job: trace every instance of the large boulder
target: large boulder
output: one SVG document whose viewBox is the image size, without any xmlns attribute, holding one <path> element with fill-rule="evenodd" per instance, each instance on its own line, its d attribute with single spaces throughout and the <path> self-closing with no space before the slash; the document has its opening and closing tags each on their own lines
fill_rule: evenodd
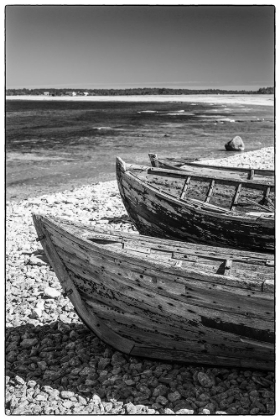
<svg viewBox="0 0 280 420">
<path fill-rule="evenodd" d="M 243 141 L 241 137 L 239 136 L 235 136 L 232 140 L 225 144 L 225 149 L 228 151 L 243 151 L 245 150 L 245 146 Z"/>
</svg>

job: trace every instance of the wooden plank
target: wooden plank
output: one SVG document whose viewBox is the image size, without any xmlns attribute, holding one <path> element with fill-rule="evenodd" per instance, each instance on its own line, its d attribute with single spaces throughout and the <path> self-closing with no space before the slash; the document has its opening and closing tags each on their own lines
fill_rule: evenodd
<svg viewBox="0 0 280 420">
<path fill-rule="evenodd" d="M 180 197 L 181 201 L 185 196 L 186 192 L 190 182 L 191 177 L 189 176 L 188 176 L 183 186 L 182 192 L 181 192 Z"/>
<path fill-rule="evenodd" d="M 224 274 L 226 275 L 230 275 L 230 273 L 232 266 L 232 260 L 228 259 L 225 262 L 224 270 Z"/>
<path fill-rule="evenodd" d="M 237 204 L 239 197 L 241 191 L 242 185 L 240 182 L 237 187 L 233 198 L 232 201 L 230 208 L 231 211 L 233 207 Z"/>
<path fill-rule="evenodd" d="M 159 165 L 157 157 L 157 154 L 152 153 L 148 153 L 148 154 L 152 167 L 158 167 Z"/>
<path fill-rule="evenodd" d="M 145 260 L 137 258 L 121 253 L 110 250 L 106 252 L 106 260 L 114 262 L 121 259 L 122 264 L 127 264 L 132 270 L 141 272 L 148 269 L 153 271 L 155 277 L 160 269 L 162 277 L 168 279 L 170 274 L 175 274 L 177 279 L 184 281 L 184 276 L 191 277 L 200 281 L 213 282 L 220 284 L 227 284 L 232 287 L 249 287 L 243 284 L 243 279 L 246 275 L 241 271 L 236 279 L 233 277 L 229 279 L 223 278 L 219 275 L 204 274 L 199 270 L 183 270 L 179 273 L 172 270 L 168 261 L 158 263 L 152 260 Z M 74 237 L 65 230 L 63 241 L 60 245 L 60 234 L 61 230 L 49 224 L 48 227 L 52 233 L 54 241 L 60 246 L 64 246 L 70 249 L 74 246 L 76 254 L 91 261 L 93 255 L 99 258 L 101 262 L 105 260 L 104 251 L 99 247 L 95 246 L 89 242 L 87 243 L 77 237 Z M 237 252 L 239 258 L 235 261 L 243 261 L 248 264 L 255 264 L 255 258 L 247 259 L 245 256 L 242 260 L 242 255 L 246 254 L 245 252 L 232 250 L 235 254 L 231 254 L 231 250 L 227 250 L 227 257 L 234 259 Z M 256 285 L 261 283 L 267 278 L 273 276 L 274 272 L 272 266 L 270 269 L 266 268 L 263 273 L 258 274 L 254 274 Z M 214 252 L 222 252 L 222 248 L 209 248 L 209 258 L 218 259 L 220 262 L 226 255 L 216 256 Z M 268 259 L 268 255 L 262 254 L 252 254 L 260 258 L 259 263 L 266 267 Z M 160 248 L 167 251 L 173 247 L 161 245 L 163 241 L 158 240 Z M 194 245 L 194 251 L 199 250 L 200 246 Z M 245 270 L 249 272 L 253 269 L 249 268 Z M 152 239 L 155 244 L 157 239 L 151 238 Z M 273 256 L 271 256 L 271 261 L 273 261 Z M 205 253 L 201 254 L 206 257 Z"/>
<path fill-rule="evenodd" d="M 250 169 L 248 176 L 249 181 L 250 180 L 254 179 L 255 171 L 254 169 Z"/>
<path fill-rule="evenodd" d="M 88 266 L 85 261 L 78 264 L 73 264 L 73 259 L 60 252 L 70 270 L 74 271 L 82 277 L 86 275 L 89 280 L 100 278 L 101 284 L 106 277 L 107 286 L 123 294 L 128 298 L 138 299 L 142 306 L 145 302 L 151 309 L 156 303 L 160 304 L 167 313 L 187 316 L 188 309 L 192 310 L 194 314 L 212 317 L 218 317 L 229 322 L 234 322 L 253 327 L 260 328 L 261 324 L 271 325 L 270 320 L 274 318 L 273 307 L 273 301 L 265 299 L 266 294 L 260 294 L 261 300 L 257 293 L 252 292 L 248 295 L 242 295 L 232 294 L 230 290 L 216 286 L 210 285 L 206 287 L 193 282 L 188 286 L 187 285 L 185 294 L 178 294 L 169 289 L 166 289 L 164 283 L 154 283 L 151 281 L 146 281 L 146 276 L 136 276 L 134 272 L 128 273 L 122 271 L 118 265 L 118 272 L 112 267 L 107 266 L 101 269 L 97 267 Z"/>
<path fill-rule="evenodd" d="M 197 168 L 198 170 L 201 168 L 211 169 L 215 169 L 225 171 L 231 171 L 235 172 L 240 173 L 250 174 L 251 168 L 237 167 L 230 167 L 214 165 L 206 165 L 202 163 L 193 162 L 189 161 L 189 158 L 186 158 L 186 161 L 182 160 L 185 158 L 180 158 L 182 159 L 178 160 L 177 159 L 177 167 L 184 165 Z M 253 168 L 255 174 L 270 177 L 274 177 L 275 175 L 275 170 L 259 169 Z M 157 156 L 157 158 L 162 168 L 166 165 L 167 165 L 167 161 L 169 161 L 173 162 L 174 158 L 159 159 Z M 176 166 L 175 164 L 173 165 L 169 165 L 173 167 L 175 170 Z"/>
<path fill-rule="evenodd" d="M 140 273 L 150 271 L 153 277 L 157 276 L 160 270 L 161 274 L 161 278 L 164 278 L 172 284 L 174 280 L 171 281 L 170 275 L 176 275 L 176 278 L 180 283 L 187 284 L 192 277 L 196 281 L 211 282 L 219 284 L 226 284 L 231 287 L 247 288 L 252 289 L 258 289 L 262 283 L 264 279 L 270 277 L 270 276 L 265 269 L 263 273 L 260 272 L 254 273 L 253 277 L 254 281 L 246 281 L 246 274 L 241 271 L 238 273 L 238 277 L 224 278 L 219 274 L 212 274 L 208 271 L 207 273 L 202 271 L 200 268 L 196 270 L 191 267 L 184 270 L 180 270 L 180 272 L 172 270 L 171 264 L 167 262 L 158 264 L 158 260 L 144 259 L 135 258 L 131 255 L 122 253 L 107 252 L 105 257 L 104 252 L 96 250 L 94 254 L 87 248 L 82 249 L 80 245 L 74 250 L 75 243 L 65 237 L 60 239 L 60 238 L 54 235 L 53 238 L 54 243 L 61 247 L 69 250 L 73 249 L 74 254 L 86 260 L 90 263 L 97 263 L 99 260 L 101 265 L 106 261 L 113 264 L 119 261 L 129 269 Z M 273 269 L 271 269 L 272 274 L 273 276 Z M 247 272 L 251 272 L 249 268 Z"/>
<path fill-rule="evenodd" d="M 208 189 L 207 195 L 205 201 L 207 203 L 211 202 L 210 201 L 210 199 L 213 193 L 215 184 L 215 180 L 213 179 L 212 179 L 209 186 L 209 191 Z"/>
<path fill-rule="evenodd" d="M 136 243 L 134 246 L 129 243 L 124 243 L 123 249 L 127 250 L 128 251 L 135 251 L 139 253 L 150 254 L 151 250 L 150 247 L 136 246 Z"/>
<path fill-rule="evenodd" d="M 173 326 L 173 332 L 183 339 L 188 339 L 192 340 L 196 337 L 199 341 L 202 339 L 209 344 L 213 345 L 223 345 L 223 348 L 239 346 L 240 340 L 240 335 L 246 339 L 247 331 L 245 337 L 242 333 L 243 326 L 234 325 L 236 332 L 217 328 L 215 321 L 211 323 L 209 318 L 208 325 L 201 323 L 201 318 L 196 318 L 195 313 L 187 312 L 187 316 L 180 316 L 164 311 L 162 307 L 159 308 L 156 303 L 148 305 L 146 300 L 142 302 L 133 297 L 129 297 L 124 295 L 121 288 L 117 291 L 104 294 L 101 289 L 96 288 L 96 297 L 106 305 L 117 308 L 122 312 L 124 311 L 127 315 L 131 314 L 136 315 L 142 318 L 142 322 L 149 325 L 150 321 L 164 325 L 168 328 L 168 324 Z M 86 294 L 84 298 L 90 301 L 91 300 L 95 301 L 95 297 Z M 106 276 L 104 278 L 105 283 L 109 282 Z M 103 289 L 102 280 L 99 286 Z M 220 320 L 218 325 L 223 325 Z M 263 326 L 264 329 L 268 327 Z"/>
<path fill-rule="evenodd" d="M 265 189 L 263 197 L 264 200 L 268 198 L 271 190 L 271 187 L 269 186 Z"/>
</svg>

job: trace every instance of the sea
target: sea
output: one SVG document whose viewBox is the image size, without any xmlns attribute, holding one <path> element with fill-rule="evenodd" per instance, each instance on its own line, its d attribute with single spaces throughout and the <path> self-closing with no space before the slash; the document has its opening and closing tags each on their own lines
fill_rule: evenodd
<svg viewBox="0 0 280 420">
<path fill-rule="evenodd" d="M 235 136 L 241 136 L 245 144 L 246 152 L 274 145 L 274 108 L 269 106 L 238 104 L 230 104 L 171 102 L 155 103 L 147 102 L 99 102 L 91 101 L 79 102 L 72 101 L 6 100 L 6 133 L 5 140 L 6 162 L 6 199 L 21 199 L 40 194 L 45 194 L 86 184 L 115 179 L 115 160 L 117 155 L 128 163 L 149 164 L 148 153 L 156 153 L 161 157 L 183 157 L 195 159 L 227 157 L 235 153 L 226 151 L 224 145 Z"/>
</svg>

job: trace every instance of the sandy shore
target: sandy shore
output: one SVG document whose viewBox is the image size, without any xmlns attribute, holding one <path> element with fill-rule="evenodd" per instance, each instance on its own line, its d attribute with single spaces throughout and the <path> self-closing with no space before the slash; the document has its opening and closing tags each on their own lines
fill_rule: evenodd
<svg viewBox="0 0 280 420">
<path fill-rule="evenodd" d="M 125 356 L 104 344 L 81 324 L 69 300 L 62 295 L 59 282 L 45 259 L 40 245 L 36 240 L 36 235 L 32 220 L 32 212 L 67 218 L 96 226 L 127 231 L 136 231 L 127 215 L 119 194 L 116 181 L 86 185 L 75 189 L 23 200 L 18 203 L 7 202 L 6 226 L 6 323 L 7 327 L 6 414 L 176 414 L 274 414 L 274 373 L 255 370 L 198 366 L 186 366 Z M 245 153 L 226 159 L 229 165 L 243 166 L 245 161 L 255 167 L 272 168 L 273 148 L 265 148 L 257 152 Z M 200 376 L 209 382 L 206 387 L 198 380 Z"/>
<path fill-rule="evenodd" d="M 147 95 L 101 96 L 61 96 L 57 97 L 47 96 L 30 96 L 26 95 L 20 96 L 7 96 L 5 100 L 35 100 L 58 101 L 87 101 L 110 102 L 168 102 L 191 103 L 235 104 L 271 106 L 274 106 L 274 95 L 263 95 L 259 94 L 251 95 L 242 95 L 236 94 L 226 95 L 197 95 Z"/>
</svg>

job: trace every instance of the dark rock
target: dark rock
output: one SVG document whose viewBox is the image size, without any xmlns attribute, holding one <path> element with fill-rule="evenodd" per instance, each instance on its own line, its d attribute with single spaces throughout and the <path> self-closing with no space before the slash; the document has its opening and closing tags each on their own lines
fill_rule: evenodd
<svg viewBox="0 0 280 420">
<path fill-rule="evenodd" d="M 243 141 L 241 137 L 239 136 L 235 136 L 232 140 L 225 144 L 225 149 L 228 151 L 243 151 L 245 150 L 245 146 Z"/>
<path fill-rule="evenodd" d="M 174 403 L 176 401 L 180 400 L 181 396 L 181 394 L 177 391 L 176 391 L 172 393 L 169 393 L 167 397 L 169 401 Z"/>
<path fill-rule="evenodd" d="M 197 379 L 198 381 L 201 385 L 202 386 L 206 388 L 210 388 L 215 385 L 215 383 L 214 379 L 210 377 L 205 373 L 201 371 L 199 373 L 198 371 Z"/>
</svg>

